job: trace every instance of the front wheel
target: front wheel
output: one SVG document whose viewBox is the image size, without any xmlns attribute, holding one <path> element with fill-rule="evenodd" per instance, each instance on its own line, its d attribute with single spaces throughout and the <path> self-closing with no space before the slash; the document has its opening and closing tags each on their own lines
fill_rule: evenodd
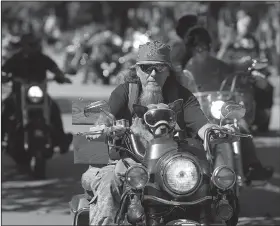
<svg viewBox="0 0 280 226">
<path fill-rule="evenodd" d="M 32 167 L 33 165 L 32 170 L 34 172 L 32 172 L 35 179 L 45 179 L 46 177 L 46 160 L 42 154 L 42 152 L 38 152 L 36 156 L 32 158 L 31 163 Z"/>
</svg>

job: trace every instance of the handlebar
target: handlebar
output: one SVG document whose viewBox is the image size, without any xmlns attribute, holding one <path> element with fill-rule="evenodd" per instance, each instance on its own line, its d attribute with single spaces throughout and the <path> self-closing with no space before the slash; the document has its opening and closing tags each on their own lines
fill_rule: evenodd
<svg viewBox="0 0 280 226">
<path fill-rule="evenodd" d="M 265 65 L 267 62 L 267 60 L 261 60 L 251 59 L 251 65 L 249 66 L 245 69 L 241 70 L 237 70 L 225 78 L 221 84 L 220 89 L 220 91 L 223 91 L 224 88 L 229 79 L 234 75 L 232 80 L 231 87 L 230 91 L 232 92 L 235 90 L 237 78 L 238 78 L 245 75 L 243 74 L 247 74 L 249 76 L 253 79 L 258 77 L 259 78 L 266 79 L 266 76 L 261 72 L 259 71 L 267 67 Z M 259 67 L 257 67 L 255 66 L 259 63 L 264 65 L 262 68 L 260 64 Z"/>
<path fill-rule="evenodd" d="M 138 144 L 135 139 L 135 137 L 129 126 L 128 127 L 117 125 L 113 125 L 115 126 L 104 126 L 104 128 L 95 130 L 96 128 L 97 127 L 92 127 L 90 128 L 91 132 L 78 133 L 78 135 L 88 136 L 93 135 L 100 135 L 104 134 L 110 137 L 114 136 L 112 137 L 118 138 L 123 137 L 124 141 L 128 148 L 125 148 L 118 146 L 115 145 L 114 140 L 112 143 L 108 141 L 108 146 L 113 147 L 120 149 L 120 150 L 124 150 L 131 154 L 136 160 L 141 161 L 144 157 L 143 153 L 141 153 L 140 148 Z"/>
<path fill-rule="evenodd" d="M 247 138 L 251 138 L 254 137 L 250 134 L 244 134 L 236 132 L 232 132 L 232 131 L 225 129 L 227 128 L 222 128 L 220 131 L 221 133 L 232 136 L 241 137 Z"/>
<path fill-rule="evenodd" d="M 211 152 L 211 148 L 210 144 L 216 144 L 225 143 L 229 143 L 238 141 L 240 137 L 248 138 L 252 138 L 253 136 L 250 134 L 244 134 L 234 131 L 234 132 L 225 128 L 213 127 L 215 128 L 210 128 L 206 129 L 204 136 L 204 148 L 207 153 L 207 157 L 210 162 L 212 162 L 213 158 Z"/>
</svg>

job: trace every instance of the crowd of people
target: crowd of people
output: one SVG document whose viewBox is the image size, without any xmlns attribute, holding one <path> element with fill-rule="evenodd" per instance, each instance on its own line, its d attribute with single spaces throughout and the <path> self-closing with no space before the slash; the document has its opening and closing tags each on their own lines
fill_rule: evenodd
<svg viewBox="0 0 280 226">
<path fill-rule="evenodd" d="M 133 40 L 136 33 L 144 35 L 153 40 L 160 40 L 167 43 L 171 43 L 178 38 L 176 34 L 176 28 L 177 19 L 174 12 L 158 6 L 147 7 L 132 9 L 128 11 L 129 22 L 123 35 L 119 34 L 106 25 L 94 22 L 86 26 L 65 32 L 61 29 L 58 16 L 51 10 L 44 20 L 31 19 L 25 20 L 23 19 L 12 21 L 8 23 L 3 23 L 2 30 L 2 40 L 11 40 L 12 43 L 25 32 L 32 32 L 48 45 L 52 46 L 54 45 L 58 47 L 60 51 L 64 51 L 64 47 L 77 40 L 77 32 L 80 36 L 78 42 L 90 45 L 94 48 L 100 43 L 85 42 L 90 39 L 82 36 L 90 36 L 92 37 L 110 30 L 115 35 L 119 35 L 124 47 L 128 41 L 137 41 Z M 230 60 L 230 50 L 233 43 L 242 36 L 242 32 L 247 33 L 257 49 L 259 56 L 266 57 L 269 61 L 270 65 L 279 70 L 280 48 L 280 41 L 279 9 L 276 7 L 270 7 L 268 12 L 261 17 L 257 23 L 250 13 L 242 9 L 234 13 L 229 11 L 230 9 L 224 8 L 220 11 L 215 29 L 204 19 L 204 15 L 197 15 L 199 25 L 207 28 L 213 41 L 211 51 L 219 58 Z M 3 55 L 10 55 L 8 52 L 14 53 L 11 47 L 8 51 L 5 42 L 2 46 Z M 120 49 L 119 52 L 120 57 L 127 54 L 127 53 Z M 239 44 L 246 45 L 251 45 L 244 42 Z M 15 44 L 13 48 L 18 48 Z M 131 49 L 126 51 L 132 52 Z M 218 34 L 212 35 L 216 32 Z M 93 50 L 94 54 L 97 52 Z"/>
</svg>

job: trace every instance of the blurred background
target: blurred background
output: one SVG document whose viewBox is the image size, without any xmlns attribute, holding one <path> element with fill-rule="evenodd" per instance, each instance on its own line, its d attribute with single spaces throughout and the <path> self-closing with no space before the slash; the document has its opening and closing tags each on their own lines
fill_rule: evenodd
<svg viewBox="0 0 280 226">
<path fill-rule="evenodd" d="M 92 100 L 107 99 L 118 81 L 117 76 L 122 70 L 133 64 L 139 45 L 146 42 L 150 39 L 157 39 L 169 43 L 178 38 L 175 31 L 177 21 L 182 16 L 188 14 L 194 14 L 198 16 L 200 25 L 206 27 L 210 33 L 213 41 L 212 48 L 213 54 L 217 54 L 223 42 L 228 39 L 229 34 L 235 34 L 238 20 L 237 12 L 242 9 L 251 17 L 250 31 L 256 39 L 261 49 L 261 56 L 269 59 L 270 80 L 275 87 L 273 113 L 269 129 L 279 131 L 279 107 L 280 41 L 280 2 L 225 2 L 221 1 L 211 2 L 204 1 L 196 2 L 144 2 L 140 1 L 114 2 L 43 1 L 39 2 L 14 1 L 1 1 L 1 8 L 2 30 L 1 34 L 2 44 L 2 64 L 21 48 L 18 43 L 22 35 L 32 32 L 41 43 L 43 51 L 57 63 L 64 73 L 70 76 L 73 83 L 68 85 L 60 85 L 52 82 L 48 86 L 48 93 L 58 103 L 61 110 L 65 131 L 80 132 L 71 124 L 71 101 L 80 97 Z M 66 155 L 54 157 L 48 164 L 48 180 L 41 182 L 29 181 L 15 172 L 13 160 L 2 154 L 2 225 L 42 225 L 46 224 L 61 225 L 71 224 L 72 220 L 69 209 L 67 204 L 73 195 L 82 192 L 80 185 L 80 177 L 87 167 L 83 165 L 73 165 L 73 151 Z M 276 166 L 276 177 L 271 185 L 246 191 L 242 194 L 241 209 L 243 219 L 259 219 L 261 226 L 269 217 L 280 218 L 280 209 L 275 202 L 280 204 L 279 147 L 279 134 L 255 140 L 258 145 L 258 154 L 263 158 L 265 163 Z M 11 84 L 2 84 L 2 100 L 10 93 Z"/>
<path fill-rule="evenodd" d="M 229 32 L 235 33 L 238 19 L 237 13 L 241 8 L 251 17 L 250 30 L 257 40 L 261 48 L 261 55 L 267 57 L 270 61 L 270 65 L 279 70 L 279 54 L 280 50 L 279 29 L 279 2 L 208 2 L 204 1 L 198 2 L 140 2 L 136 1 L 130 2 L 52 2 L 6 2 L 2 3 L 2 62 L 16 50 L 16 40 L 24 33 L 32 31 L 43 43 L 43 47 L 54 54 L 62 56 L 61 65 L 68 74 L 77 74 L 80 70 L 84 70 L 82 82 L 85 84 L 89 82 L 111 84 L 115 83 L 114 77 L 108 74 L 117 74 L 123 66 L 135 48 L 142 42 L 146 42 L 147 38 L 158 39 L 168 42 L 176 37 L 175 29 L 177 20 L 182 16 L 188 14 L 195 14 L 199 16 L 200 25 L 206 27 L 213 38 L 212 51 L 216 53 Z M 115 71 L 105 73 L 103 67 L 96 65 L 97 61 L 111 63 L 106 67 L 111 67 L 109 71 Z M 107 76 L 97 76 L 102 72 Z"/>
</svg>

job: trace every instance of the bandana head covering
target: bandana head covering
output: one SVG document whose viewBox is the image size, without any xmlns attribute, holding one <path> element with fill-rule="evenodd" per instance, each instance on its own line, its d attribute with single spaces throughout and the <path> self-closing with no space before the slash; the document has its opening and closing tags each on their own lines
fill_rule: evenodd
<svg viewBox="0 0 280 226">
<path fill-rule="evenodd" d="M 170 46 L 163 43 L 159 41 L 152 41 L 147 43 L 143 45 L 140 45 L 137 57 L 136 64 L 149 64 L 164 63 L 170 66 L 171 68 L 171 63 L 170 54 L 171 50 Z"/>
</svg>

